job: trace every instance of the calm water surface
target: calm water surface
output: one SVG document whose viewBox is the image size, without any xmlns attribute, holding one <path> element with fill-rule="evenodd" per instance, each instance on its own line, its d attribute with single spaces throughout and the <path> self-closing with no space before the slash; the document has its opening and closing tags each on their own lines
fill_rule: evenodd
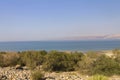
<svg viewBox="0 0 120 80">
<path fill-rule="evenodd" d="M 64 50 L 77 51 L 81 51 L 96 50 L 108 50 L 118 48 L 120 48 L 120 40 L 111 40 L 113 41 L 107 40 L 109 41 L 30 41 L 26 42 L 28 41 L 22 42 L 0 42 L 0 51 L 17 51 L 32 50 L 48 50 L 46 51 L 53 50 Z"/>
</svg>

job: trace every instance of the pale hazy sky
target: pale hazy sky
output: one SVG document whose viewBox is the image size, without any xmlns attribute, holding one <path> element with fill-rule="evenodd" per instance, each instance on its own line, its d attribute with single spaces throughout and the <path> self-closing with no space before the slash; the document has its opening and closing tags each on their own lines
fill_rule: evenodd
<svg viewBox="0 0 120 80">
<path fill-rule="evenodd" d="M 72 37 L 79 36 L 98 35 L 116 34 L 120 34 L 120 0 L 0 0 L 0 41 L 17 41 L 46 40 L 58 40 L 62 38 Z"/>
</svg>

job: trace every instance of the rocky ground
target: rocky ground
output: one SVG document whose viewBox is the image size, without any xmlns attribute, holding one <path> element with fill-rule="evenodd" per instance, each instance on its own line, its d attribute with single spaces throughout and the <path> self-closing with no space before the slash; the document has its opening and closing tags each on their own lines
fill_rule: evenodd
<svg viewBox="0 0 120 80">
<path fill-rule="evenodd" d="M 30 70 L 18 69 L 8 67 L 6 68 L 0 68 L 0 80 L 31 80 L 31 76 L 30 78 L 31 74 L 31 71 Z M 82 78 L 81 77 L 80 75 L 75 73 L 69 72 L 56 73 L 54 72 L 50 73 L 46 72 L 45 74 L 45 78 L 47 78 L 44 80 L 86 80 Z"/>
<path fill-rule="evenodd" d="M 30 80 L 30 76 L 31 74 L 30 70 L 26 70 L 18 69 L 8 67 L 6 68 L 0 68 L 0 80 Z"/>
<path fill-rule="evenodd" d="M 17 69 L 13 67 L 7 67 L 5 68 L 0 68 L 0 80 L 32 80 L 31 77 L 31 71 L 28 69 L 23 69 L 25 68 L 21 69 L 22 68 Z M 80 73 L 74 72 L 61 72 L 57 73 L 53 72 L 52 73 L 48 72 L 45 72 L 45 77 L 46 79 L 44 80 L 88 80 L 89 76 L 85 76 L 78 74 Z M 114 77 L 109 80 L 120 80 L 120 77 L 115 77 L 114 75 Z"/>
<path fill-rule="evenodd" d="M 48 78 L 45 80 L 88 80 L 86 79 L 88 76 L 86 76 L 86 78 L 85 77 L 81 77 L 81 75 L 77 73 L 73 72 L 66 72 L 56 73 L 52 72 L 54 73 L 47 73 L 44 75 Z"/>
</svg>

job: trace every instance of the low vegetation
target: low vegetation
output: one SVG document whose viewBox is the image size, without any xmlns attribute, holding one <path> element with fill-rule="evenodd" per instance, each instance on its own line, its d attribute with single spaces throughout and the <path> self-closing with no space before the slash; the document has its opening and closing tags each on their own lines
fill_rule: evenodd
<svg viewBox="0 0 120 80">
<path fill-rule="evenodd" d="M 1 67 L 14 66 L 18 64 L 22 66 L 26 66 L 30 68 L 30 69 L 34 69 L 38 66 L 42 66 L 42 69 L 45 71 L 74 71 L 78 71 L 82 74 L 93 75 L 99 74 L 100 75 L 109 76 L 116 75 L 120 75 L 120 51 L 118 49 L 114 49 L 116 50 L 113 50 L 113 56 L 111 57 L 107 56 L 103 54 L 99 54 L 93 51 L 88 52 L 85 54 L 84 54 L 80 52 L 67 52 L 53 51 L 49 51 L 49 52 L 42 50 L 44 51 L 25 51 L 16 53 L 14 52 L 0 52 L 0 65 Z M 36 71 L 36 75 L 34 72 L 33 76 L 38 76 Z M 36 80 L 38 79 L 33 79 Z"/>
<path fill-rule="evenodd" d="M 19 54 L 18 54 L 14 52 L 1 52 L 0 55 L 0 65 L 1 67 L 14 66 L 18 64 L 18 61 L 20 57 Z"/>
<path fill-rule="evenodd" d="M 81 53 L 74 52 L 76 53 L 72 54 L 74 53 L 69 53 L 61 52 L 53 51 L 49 53 L 45 56 L 45 62 L 43 64 L 43 69 L 46 71 L 74 71 L 75 69 L 75 65 L 76 67 L 77 62 L 81 60 L 81 57 L 84 55 Z"/>
<path fill-rule="evenodd" d="M 33 72 L 31 76 L 32 80 L 46 80 L 44 78 L 44 74 L 42 73 L 40 72 L 42 71 L 37 71 Z"/>
<path fill-rule="evenodd" d="M 45 51 L 25 51 L 23 52 L 19 52 L 20 57 L 19 64 L 23 66 L 27 66 L 31 68 L 32 69 L 33 69 L 37 66 L 42 65 L 45 60 L 45 55 L 48 53 Z"/>
<path fill-rule="evenodd" d="M 90 78 L 88 79 L 91 80 L 109 80 L 108 77 L 101 75 L 95 75 Z"/>
</svg>

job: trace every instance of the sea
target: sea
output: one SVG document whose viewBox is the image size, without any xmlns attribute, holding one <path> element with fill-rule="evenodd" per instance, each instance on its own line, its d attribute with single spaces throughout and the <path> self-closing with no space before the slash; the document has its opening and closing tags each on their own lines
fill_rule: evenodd
<svg viewBox="0 0 120 80">
<path fill-rule="evenodd" d="M 86 41 L 86 40 L 84 41 L 23 41 L 7 42 L 0 42 L 0 51 L 20 51 L 35 50 L 44 50 L 49 51 L 53 50 L 64 51 L 91 51 L 95 50 L 94 51 L 106 50 L 117 49 L 115 48 L 120 49 L 120 40 L 90 40 Z"/>
</svg>

